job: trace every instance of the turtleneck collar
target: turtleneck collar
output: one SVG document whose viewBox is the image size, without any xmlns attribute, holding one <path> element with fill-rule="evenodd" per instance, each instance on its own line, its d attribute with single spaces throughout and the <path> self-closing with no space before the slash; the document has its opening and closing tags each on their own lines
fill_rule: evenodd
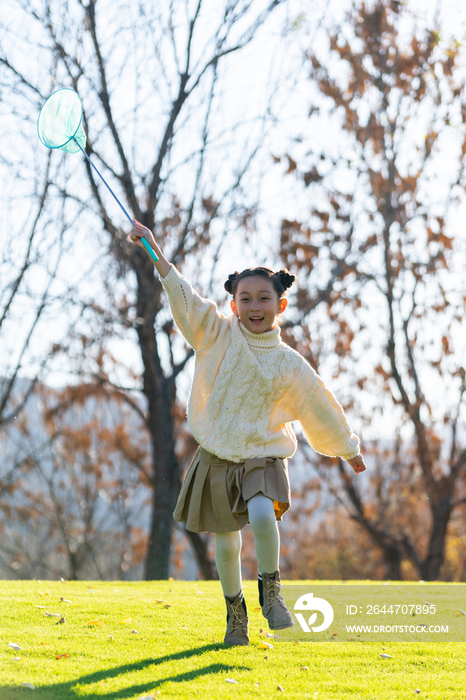
<svg viewBox="0 0 466 700">
<path fill-rule="evenodd" d="M 258 334 L 250 332 L 238 318 L 239 326 L 249 346 L 265 350 L 272 349 L 276 347 L 280 344 L 281 340 L 280 328 L 277 326 L 270 331 Z"/>
</svg>

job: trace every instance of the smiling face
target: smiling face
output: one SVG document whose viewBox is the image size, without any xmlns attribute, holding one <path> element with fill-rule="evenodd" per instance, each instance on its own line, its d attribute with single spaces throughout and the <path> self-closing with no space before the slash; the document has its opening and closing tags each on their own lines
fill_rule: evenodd
<svg viewBox="0 0 466 700">
<path fill-rule="evenodd" d="M 238 316 L 245 327 L 252 333 L 264 333 L 272 330 L 276 316 L 284 311 L 288 301 L 284 298 L 280 299 L 271 282 L 265 277 L 261 275 L 247 276 L 239 282 L 235 297 L 231 302 L 231 307 L 234 314 Z"/>
</svg>

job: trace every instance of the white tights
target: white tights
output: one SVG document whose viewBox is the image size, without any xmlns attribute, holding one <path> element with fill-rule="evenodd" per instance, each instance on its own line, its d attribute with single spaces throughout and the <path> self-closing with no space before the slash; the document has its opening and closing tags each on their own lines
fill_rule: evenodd
<svg viewBox="0 0 466 700">
<path fill-rule="evenodd" d="M 247 501 L 250 525 L 253 532 L 259 572 L 274 573 L 279 567 L 279 532 L 272 500 L 260 492 Z M 242 587 L 240 554 L 242 542 L 241 531 L 215 533 L 215 560 L 224 596 L 232 598 L 239 594 Z"/>
</svg>

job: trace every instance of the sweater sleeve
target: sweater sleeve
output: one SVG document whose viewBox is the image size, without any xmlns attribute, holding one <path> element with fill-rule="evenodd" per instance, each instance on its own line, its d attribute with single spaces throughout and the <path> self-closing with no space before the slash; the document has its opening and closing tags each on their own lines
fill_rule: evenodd
<svg viewBox="0 0 466 700">
<path fill-rule="evenodd" d="M 215 302 L 201 297 L 172 263 L 169 273 L 164 277 L 159 278 L 169 298 L 171 311 L 176 324 L 191 347 L 197 352 L 201 352 L 213 344 L 218 336 L 222 322 L 226 317 L 219 313 Z"/>
<path fill-rule="evenodd" d="M 297 412 L 297 419 L 301 423 L 306 439 L 314 450 L 323 455 L 340 457 L 344 459 L 350 459 L 359 454 L 360 439 L 352 432 L 343 409 L 334 396 L 327 388 L 323 380 L 308 363 L 304 361 L 302 371 L 304 376 L 300 386 L 300 394 L 304 389 L 304 396 Z"/>
</svg>

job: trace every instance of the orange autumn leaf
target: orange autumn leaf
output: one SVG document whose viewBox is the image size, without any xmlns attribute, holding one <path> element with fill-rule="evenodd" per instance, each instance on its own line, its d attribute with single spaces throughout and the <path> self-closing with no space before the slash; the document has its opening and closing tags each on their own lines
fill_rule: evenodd
<svg viewBox="0 0 466 700">
<path fill-rule="evenodd" d="M 87 623 L 87 626 L 104 626 L 104 624 L 102 621 L 98 620 L 92 620 Z"/>
<path fill-rule="evenodd" d="M 131 624 L 131 617 L 127 617 L 126 619 L 120 620 L 118 624 Z"/>
<path fill-rule="evenodd" d="M 273 645 L 266 642 L 261 641 L 259 645 L 259 648 L 262 649 L 269 649 L 273 648 Z"/>
</svg>

